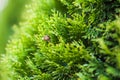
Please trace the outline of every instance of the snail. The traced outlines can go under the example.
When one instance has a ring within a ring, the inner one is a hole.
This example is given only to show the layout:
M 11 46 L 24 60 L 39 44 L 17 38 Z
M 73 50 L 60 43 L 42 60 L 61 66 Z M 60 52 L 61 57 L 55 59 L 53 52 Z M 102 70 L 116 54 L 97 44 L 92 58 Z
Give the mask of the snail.
M 44 41 L 50 41 L 50 36 L 46 35 L 42 38 Z

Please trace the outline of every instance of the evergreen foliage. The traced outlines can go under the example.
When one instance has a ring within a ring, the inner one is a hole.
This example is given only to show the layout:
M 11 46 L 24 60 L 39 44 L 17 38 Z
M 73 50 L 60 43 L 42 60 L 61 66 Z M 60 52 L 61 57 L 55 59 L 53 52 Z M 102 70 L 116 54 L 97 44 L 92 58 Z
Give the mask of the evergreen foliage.
M 15 32 L 8 44 L 6 50 L 7 52 L 1 61 L 8 67 L 8 74 L 10 79 L 15 80 L 119 80 L 120 78 L 120 24 L 120 20 L 119 16 L 120 10 L 119 11 L 120 5 L 120 0 L 33 0 L 30 5 L 26 6 L 26 11 L 23 15 L 24 19 L 20 24 L 14 27 Z M 42 39 L 47 35 L 51 40 L 46 40 Z

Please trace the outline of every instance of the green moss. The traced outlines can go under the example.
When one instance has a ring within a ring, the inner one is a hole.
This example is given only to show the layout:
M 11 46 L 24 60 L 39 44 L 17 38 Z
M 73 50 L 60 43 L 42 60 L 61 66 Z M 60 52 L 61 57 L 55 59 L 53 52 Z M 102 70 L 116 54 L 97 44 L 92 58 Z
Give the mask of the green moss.
M 33 0 L 31 4 L 27 6 L 26 12 L 23 15 L 24 21 L 19 24 L 20 28 L 14 26 L 15 32 L 12 38 L 8 44 L 6 49 L 7 53 L 4 59 L 10 61 L 5 65 L 9 65 L 11 70 L 9 74 L 11 79 L 14 80 L 18 79 L 23 80 L 78 80 L 116 80 L 120 79 L 120 62 L 119 58 L 120 52 L 120 20 L 118 17 L 116 20 L 115 16 L 118 16 L 118 12 L 112 12 L 119 8 L 120 1 L 114 0 L 116 1 L 107 0 L 109 1 L 99 0 L 69 0 L 71 1 L 63 0 L 59 0 L 60 4 L 56 5 L 56 1 L 52 0 L 42 1 L 37 0 Z M 43 40 L 44 35 L 48 35 L 50 37 L 50 41 Z M 115 5 L 108 5 L 113 3 Z M 60 5 L 62 7 L 57 7 Z

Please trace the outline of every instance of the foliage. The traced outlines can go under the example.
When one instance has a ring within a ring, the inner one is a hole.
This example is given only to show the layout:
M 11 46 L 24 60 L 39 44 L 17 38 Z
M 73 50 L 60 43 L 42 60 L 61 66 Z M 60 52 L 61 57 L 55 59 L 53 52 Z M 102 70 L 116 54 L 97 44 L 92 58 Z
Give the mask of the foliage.
M 120 54 L 120 22 L 119 13 L 120 1 L 118 0 L 81 0 L 40 0 L 33 0 L 31 4 L 27 6 L 26 11 L 23 15 L 24 19 L 20 24 L 14 27 L 15 32 L 8 44 L 6 50 L 7 52 L 5 56 L 2 61 L 7 60 L 6 65 L 10 67 L 7 68 L 10 70 L 8 74 L 12 80 L 17 80 L 15 79 L 24 80 L 119 80 L 120 78 L 120 58 L 119 60 Z M 46 35 L 50 37 L 50 41 L 46 41 L 42 38 Z M 20 26 L 20 28 L 17 27 Z

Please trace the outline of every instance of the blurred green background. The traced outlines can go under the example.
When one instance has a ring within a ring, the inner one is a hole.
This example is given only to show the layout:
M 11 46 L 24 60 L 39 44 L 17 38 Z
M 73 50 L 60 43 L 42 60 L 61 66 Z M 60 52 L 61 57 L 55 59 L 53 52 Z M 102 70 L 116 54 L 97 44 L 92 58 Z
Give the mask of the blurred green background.
M 12 28 L 12 27 L 14 24 L 18 24 L 18 23 L 21 18 L 21 14 L 25 7 L 25 4 L 28 3 L 28 0 L 0 0 L 0 54 L 3 53 L 5 53 L 5 49 L 6 43 L 7 43 L 9 39 L 11 34 L 13 33 Z
M 25 4 L 26 4 L 31 0 L 27 1 L 29 0 L 0 0 L 0 55 L 5 53 L 5 48 L 7 43 L 10 38 L 10 37 L 13 33 L 12 27 L 14 24 L 18 24 L 21 19 L 21 16 L 22 12 L 25 8 Z M 4 63 L 1 63 L 1 59 L 3 58 L 0 57 L 0 80 L 8 80 L 7 76 L 8 78 L 7 72 L 8 74 L 8 70 L 6 70 L 7 68 Z

